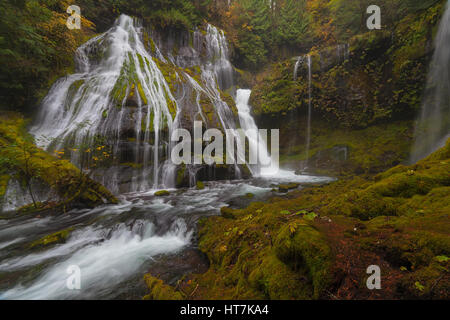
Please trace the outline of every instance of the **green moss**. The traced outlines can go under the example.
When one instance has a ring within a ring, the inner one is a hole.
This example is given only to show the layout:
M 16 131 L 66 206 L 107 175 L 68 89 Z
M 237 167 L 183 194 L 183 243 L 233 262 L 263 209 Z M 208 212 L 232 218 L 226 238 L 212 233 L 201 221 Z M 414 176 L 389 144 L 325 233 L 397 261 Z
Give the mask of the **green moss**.
M 443 281 L 449 260 L 443 257 L 450 257 L 450 221 L 447 216 L 450 211 L 450 187 L 448 176 L 450 162 L 447 155 L 450 148 L 450 139 L 445 148 L 413 166 L 399 166 L 373 178 L 355 177 L 320 186 L 293 191 L 289 199 L 274 198 L 266 203 L 255 202 L 245 209 L 221 208 L 221 217 L 204 218 L 199 224 L 199 247 L 209 257 L 210 269 L 204 274 L 194 276 L 192 282 L 186 286 L 193 291 L 197 285 L 203 290 L 194 297 L 201 299 L 289 299 L 346 298 L 349 292 L 357 298 L 367 294 L 365 269 L 375 261 L 383 261 L 384 278 L 390 279 L 389 291 L 384 292 L 393 298 L 400 296 L 407 298 L 427 297 L 440 298 L 448 296 L 448 281 Z M 417 187 L 417 177 L 427 177 L 425 185 Z M 342 282 L 343 273 L 349 278 Z M 417 289 L 416 282 L 420 283 L 421 290 Z M 348 270 L 363 270 L 355 272 Z
M 203 182 L 201 181 L 197 181 L 196 186 L 197 190 L 201 190 L 205 189 L 205 186 Z
M 30 176 L 45 185 L 54 190 L 61 200 L 59 203 L 46 203 L 41 205 L 37 210 L 56 209 L 58 206 L 64 210 L 73 206 L 79 206 L 94 207 L 105 203 L 117 203 L 117 199 L 104 187 L 100 184 L 92 180 L 80 172 L 79 169 L 67 160 L 62 160 L 45 152 L 34 145 L 33 140 L 25 130 L 25 120 L 14 112 L 0 117 L 0 145 L 1 151 L 0 158 L 6 168 L 21 182 L 28 176 Z M 28 161 L 28 166 L 24 165 Z
M 4 196 L 7 190 L 8 183 L 10 179 L 10 176 L 8 175 L 0 175 L 0 204 L 2 203 L 3 199 Z
M 63 230 L 46 236 L 42 238 L 37 240 L 30 244 L 30 248 L 41 247 L 45 247 L 51 245 L 65 243 L 65 242 L 71 233 L 74 229 L 75 228 L 69 228 L 64 230 Z
M 222 207 L 220 211 L 221 212 L 221 216 L 226 219 L 235 219 L 234 213 L 233 215 L 234 210 L 228 207 Z
M 154 195 L 158 197 L 166 196 L 170 195 L 170 192 L 166 190 L 162 190 L 155 192 L 155 194 Z
M 148 105 L 148 102 L 147 97 L 146 97 L 141 84 L 139 83 L 141 82 L 138 82 L 136 87 L 137 87 L 138 92 L 140 96 L 141 100 L 143 104 L 144 105 Z
M 314 298 L 319 298 L 324 290 L 331 281 L 331 274 L 330 270 L 332 262 L 331 251 L 323 236 L 315 229 L 306 223 L 301 221 L 294 221 L 282 228 L 278 234 L 275 241 L 274 246 L 275 251 L 278 258 L 295 270 L 305 269 L 313 283 L 314 293 Z
M 285 184 L 279 185 L 278 189 L 280 193 L 281 192 L 286 193 L 291 190 L 296 189 L 298 188 L 300 184 L 298 183 L 292 183 L 288 184 Z
M 177 188 L 184 187 L 188 187 L 188 185 L 186 185 L 186 165 L 183 163 L 182 165 L 178 166 L 177 170 L 176 183 Z
M 143 277 L 149 291 L 149 293 L 143 297 L 144 300 L 183 300 L 183 295 L 170 286 L 164 284 L 163 281 L 154 277 L 149 274 L 147 274 Z
M 308 282 L 303 280 L 301 275 L 295 272 L 285 264 L 280 261 L 274 254 L 269 254 L 268 256 L 263 258 L 259 267 L 254 269 L 249 276 L 249 284 L 259 291 L 263 292 L 265 297 L 272 300 L 310 300 L 312 295 L 312 290 L 311 286 Z

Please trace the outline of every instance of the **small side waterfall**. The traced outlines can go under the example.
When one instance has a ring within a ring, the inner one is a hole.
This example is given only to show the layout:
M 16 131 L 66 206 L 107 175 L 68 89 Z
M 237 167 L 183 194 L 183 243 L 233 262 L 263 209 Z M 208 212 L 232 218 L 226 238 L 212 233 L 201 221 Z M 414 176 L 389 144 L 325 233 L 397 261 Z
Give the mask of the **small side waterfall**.
M 251 94 L 251 90 L 245 89 L 238 89 L 236 95 L 236 104 L 238 111 L 241 127 L 246 132 L 246 136 L 248 140 L 250 150 L 257 150 L 259 161 L 259 163 L 264 165 L 251 165 L 249 166 L 254 176 L 263 175 L 272 175 L 278 172 L 278 164 L 273 162 L 272 160 L 276 161 L 276 159 L 272 159 L 268 151 L 267 144 L 263 137 L 259 133 L 256 123 L 250 112 L 249 100 Z
M 448 3 L 446 11 L 440 23 L 439 29 L 435 41 L 435 52 L 431 64 L 427 82 L 427 85 L 420 115 L 416 129 L 415 136 L 415 141 L 411 157 L 411 162 L 416 162 L 424 158 L 445 144 L 446 140 L 450 137 L 450 3 Z
M 311 142 L 311 127 L 312 105 L 312 94 L 311 90 L 312 90 L 311 84 L 312 78 L 312 71 L 311 69 L 312 65 L 311 56 L 309 55 L 307 56 L 308 74 L 308 113 L 307 124 L 306 145 L 306 157 L 305 164 L 303 170 L 305 170 L 308 168 L 308 164 L 309 154 Z
M 346 44 L 341 44 L 337 45 L 337 56 L 339 63 L 343 62 L 349 59 L 350 53 L 349 48 L 350 48 L 349 44 L 345 43 Z

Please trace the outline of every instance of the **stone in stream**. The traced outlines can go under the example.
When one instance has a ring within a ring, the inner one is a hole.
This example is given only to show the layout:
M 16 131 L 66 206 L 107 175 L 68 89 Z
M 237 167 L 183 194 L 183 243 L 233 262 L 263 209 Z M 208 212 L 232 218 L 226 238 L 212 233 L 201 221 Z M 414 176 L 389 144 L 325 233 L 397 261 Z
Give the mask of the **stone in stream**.
M 166 196 L 170 195 L 170 192 L 166 190 L 162 190 L 155 192 L 155 194 L 154 195 L 158 197 Z
M 282 193 L 286 193 L 290 191 L 291 190 L 296 189 L 298 188 L 300 184 L 298 183 L 292 183 L 288 184 L 283 184 L 278 186 L 278 191 Z

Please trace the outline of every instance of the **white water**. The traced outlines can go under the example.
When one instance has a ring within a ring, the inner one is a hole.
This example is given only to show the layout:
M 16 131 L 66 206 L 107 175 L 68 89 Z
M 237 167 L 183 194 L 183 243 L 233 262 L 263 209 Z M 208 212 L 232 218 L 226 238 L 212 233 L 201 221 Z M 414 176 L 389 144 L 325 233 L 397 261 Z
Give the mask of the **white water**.
M 259 176 L 268 179 L 272 179 L 282 181 L 304 183 L 316 182 L 318 183 L 330 181 L 330 178 L 304 175 L 298 175 L 293 171 L 284 170 L 279 168 L 278 157 L 272 157 L 268 151 L 267 145 L 265 141 L 258 132 L 258 128 L 251 114 L 249 103 L 251 92 L 251 90 L 243 89 L 237 90 L 236 104 L 238 111 L 240 120 L 241 128 L 247 132 L 246 136 L 249 142 L 249 148 L 254 148 L 257 152 L 259 159 L 259 163 L 270 165 L 256 166 L 251 166 L 254 176 Z
M 113 164 L 93 176 L 114 193 L 144 191 L 151 189 L 174 188 L 177 168 L 169 160 L 172 144 L 170 137 L 173 130 L 181 126 L 184 116 L 193 108 L 191 96 L 196 96 L 198 113 L 195 117 L 209 124 L 200 104 L 200 98 L 206 96 L 213 107 L 219 122 L 213 125 L 222 129 L 236 129 L 237 118 L 225 101 L 219 89 L 232 91 L 234 87 L 234 69 L 229 59 L 228 45 L 223 31 L 211 25 L 207 26 L 205 36 L 199 30 L 193 33 L 193 47 L 188 46 L 180 48 L 178 55 L 174 57 L 171 52 L 166 52 L 167 60 L 155 44 L 155 56 L 163 63 L 174 64 L 175 77 L 179 80 L 180 86 L 172 91 L 163 74 L 144 45 L 142 35 L 144 31 L 138 22 L 123 14 L 111 29 L 104 34 L 92 39 L 78 49 L 76 55 L 77 73 L 66 77 L 57 82 L 44 100 L 37 119 L 31 133 L 35 135 L 39 145 L 51 151 L 63 149 L 73 162 L 79 166 L 83 163 L 93 164 L 90 156 L 70 149 L 88 145 L 93 148 L 98 147 L 97 136 L 112 149 Z M 200 81 L 177 67 L 184 68 L 200 67 Z M 131 175 L 123 170 L 120 163 L 136 163 Z M 177 115 L 170 114 L 169 104 L 175 105 Z M 133 104 L 130 108 L 129 96 L 134 93 Z M 236 165 L 237 178 L 241 178 Z M 130 138 L 130 131 L 135 133 Z
M 416 127 L 415 138 L 415 143 L 412 151 L 411 162 L 415 162 L 426 157 L 439 148 L 445 145 L 447 139 L 450 138 L 450 3 L 447 3 L 447 8 L 441 21 L 435 41 L 435 52 L 431 64 L 427 82 L 427 86 L 418 123 Z
M 78 73 L 60 80 L 45 99 L 37 124 L 33 129 L 42 146 L 54 149 L 84 143 L 93 144 L 95 134 L 107 135 L 115 146 L 114 155 L 121 156 L 120 136 L 126 116 L 125 100 L 120 102 L 121 108 L 117 107 L 111 96 L 117 91 L 116 84 L 124 85 L 126 98 L 134 86 L 137 102 L 134 127 L 136 138 L 133 161 L 143 164 L 143 168 L 134 173 L 132 191 L 143 190 L 147 192 L 129 195 L 118 205 L 104 206 L 91 210 L 82 210 L 41 219 L 36 217 L 21 217 L 0 226 L 0 271 L 2 275 L 19 274 L 13 285 L 1 289 L 0 299 L 85 299 L 117 297 L 134 289 L 130 280 L 151 271 L 151 263 L 159 261 L 162 255 L 177 254 L 191 244 L 197 217 L 218 214 L 220 208 L 234 201 L 241 201 L 249 191 L 258 199 L 271 196 L 272 183 L 288 181 L 309 183 L 330 181 L 325 177 L 299 176 L 290 171 L 278 170 L 278 166 L 263 167 L 258 174 L 264 178 L 257 181 L 209 184 L 205 190 L 191 189 L 183 192 L 172 190 L 173 195 L 163 198 L 154 198 L 149 189 L 167 186 L 174 175 L 173 168 L 163 159 L 170 148 L 166 134 L 179 125 L 180 108 L 174 120 L 168 109 L 168 99 L 178 105 L 181 99 L 171 93 L 161 72 L 143 46 L 138 25 L 129 17 L 121 16 L 112 29 L 82 46 L 77 53 Z M 222 128 L 236 128 L 237 120 L 229 107 L 223 100 L 217 86 L 226 90 L 233 86 L 233 69 L 229 60 L 227 43 L 223 32 L 208 25 L 206 49 L 208 61 L 201 64 L 201 82 L 184 74 L 196 97 L 195 111 L 200 118 L 205 119 L 199 100 L 201 95 L 206 95 L 213 103 Z M 26 249 L 32 241 L 69 227 L 75 228 L 65 243 L 30 251 Z M 239 90 L 236 95 L 241 128 L 258 129 L 248 106 L 251 90 Z M 66 288 L 67 268 L 72 265 L 81 267 L 81 291 L 71 291 Z M 252 135 L 250 143 L 257 144 L 259 157 L 264 161 L 270 158 L 266 143 Z M 118 172 L 113 168 L 103 176 L 105 183 L 111 182 L 115 185 L 119 179 Z M 70 159 L 75 162 L 80 160 L 75 151 Z M 142 87 L 142 97 L 136 89 L 137 84 Z M 109 112 L 105 120 L 104 110 Z M 159 56 L 163 59 L 161 52 L 157 50 Z M 177 57 L 170 60 L 183 60 Z
M 311 182 L 326 182 L 330 180 L 323 177 L 296 176 L 291 172 L 280 171 L 275 178 L 246 181 L 207 183 L 205 190 L 190 189 L 182 192 L 173 191 L 172 195 L 161 198 L 153 197 L 153 192 L 131 194 L 121 200 L 121 204 L 98 207 L 94 209 L 73 211 L 63 215 L 51 216 L 40 219 L 33 217 L 17 217 L 4 224 L 0 223 L 0 272 L 4 278 L 11 274 L 16 275 L 6 288 L 0 280 L 0 299 L 97 299 L 116 298 L 124 294 L 130 294 L 136 298 L 136 287 L 144 274 L 152 271 L 152 265 L 164 263 L 161 255 L 181 254 L 181 250 L 192 247 L 193 233 L 198 218 L 218 214 L 221 207 L 226 206 L 235 201 L 262 201 L 272 195 L 272 183 L 288 181 Z M 24 250 L 32 242 L 44 236 L 69 227 L 75 228 L 65 243 L 55 245 L 32 251 Z M 81 270 L 81 291 L 72 291 L 67 289 L 66 282 L 69 276 L 66 272 L 67 268 L 73 265 L 79 266 Z M 254 194 L 253 200 L 246 200 L 245 196 L 249 192 Z
M 66 244 L 59 246 L 52 250 L 30 255 L 0 264 L 0 270 L 4 271 L 15 270 L 39 264 L 52 258 L 63 257 L 69 255 L 68 258 L 52 266 L 33 285 L 26 287 L 19 286 L 7 291 L 0 295 L 0 299 L 53 299 L 76 298 L 79 292 L 70 290 L 65 286 L 69 275 L 65 272 L 69 266 L 78 266 L 81 270 L 81 290 L 83 290 L 84 298 L 94 298 L 112 286 L 117 285 L 135 274 L 140 268 L 144 262 L 159 254 L 175 252 L 185 246 L 190 242 L 191 233 L 186 231 L 186 226 L 182 220 L 177 220 L 171 230 L 162 237 L 155 234 L 153 224 L 143 221 L 135 222 L 131 229 L 124 224 L 117 225 L 113 230 L 109 238 L 105 240 L 105 229 L 94 229 L 90 227 L 75 233 Z
M 136 123 L 135 127 L 136 137 L 135 163 L 143 163 L 142 178 L 137 181 L 136 190 L 146 189 L 160 185 L 158 170 L 160 163 L 161 152 L 166 148 L 166 143 L 161 140 L 162 129 L 166 127 L 170 135 L 173 125 L 173 119 L 168 107 L 168 99 L 176 104 L 163 75 L 147 51 L 141 40 L 141 29 L 130 17 L 122 15 L 117 21 L 114 27 L 104 34 L 92 39 L 78 49 L 76 56 L 78 73 L 62 79 L 53 87 L 43 103 L 36 125 L 30 130 L 37 138 L 41 146 L 59 149 L 69 146 L 76 148 L 84 143 L 96 148 L 94 139 L 96 135 L 107 136 L 114 146 L 114 157 L 119 155 L 119 139 L 123 123 L 122 119 L 124 115 L 126 98 L 133 89 L 137 100 Z M 72 152 L 71 160 L 80 165 L 80 155 L 76 152 Z M 118 96 L 124 96 L 124 101 L 113 101 Z M 153 185 L 149 185 L 148 175 L 152 176 Z M 150 132 L 154 133 L 153 142 L 150 141 Z M 105 111 L 109 116 L 104 117 Z
M 251 116 L 249 102 L 251 90 L 239 89 L 236 94 L 236 104 L 238 111 L 241 127 L 246 133 L 246 137 L 248 140 L 250 150 L 256 150 L 256 154 L 258 155 L 258 165 L 251 165 L 249 166 L 254 176 L 267 176 L 271 175 L 273 176 L 277 174 L 279 169 L 277 161 L 279 157 L 274 157 L 272 158 L 268 151 L 266 142 L 260 134 L 257 126 L 253 117 Z

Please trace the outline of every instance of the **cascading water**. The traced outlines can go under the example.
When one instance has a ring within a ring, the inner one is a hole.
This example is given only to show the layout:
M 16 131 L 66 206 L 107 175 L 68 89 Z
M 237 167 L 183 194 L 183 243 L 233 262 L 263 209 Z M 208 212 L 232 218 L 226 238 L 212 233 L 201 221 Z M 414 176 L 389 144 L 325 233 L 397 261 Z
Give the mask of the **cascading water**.
M 312 105 L 312 95 L 311 91 L 312 71 L 311 69 L 312 65 L 311 56 L 309 55 L 307 56 L 308 76 L 308 108 L 307 125 L 306 146 L 306 160 L 303 170 L 306 170 L 308 166 L 309 153 L 310 149 L 311 141 L 311 127 Z
M 296 81 L 298 77 L 298 70 L 301 64 L 303 64 L 306 60 L 306 64 L 308 72 L 308 108 L 307 121 L 306 134 L 305 149 L 305 153 L 306 157 L 303 166 L 302 171 L 306 170 L 308 166 L 309 153 L 311 142 L 311 128 L 312 106 L 312 60 L 311 55 L 306 55 L 308 56 L 303 56 L 299 57 L 295 65 L 294 72 L 294 81 Z
M 349 48 L 349 44 L 341 44 L 337 45 L 337 54 L 338 62 L 340 63 L 344 61 L 349 59 L 350 53 Z
M 411 157 L 411 162 L 415 162 L 426 157 L 437 149 L 443 146 L 450 135 L 450 3 L 448 3 L 445 13 L 440 23 L 439 29 L 435 41 L 435 52 L 432 60 L 428 77 L 426 90 L 418 123 L 416 127 L 415 140 Z
M 253 117 L 251 116 L 249 102 L 251 90 L 239 89 L 236 94 L 236 104 L 240 120 L 241 127 L 246 133 L 246 137 L 248 140 L 250 150 L 257 150 L 258 160 L 259 164 L 250 166 L 251 169 L 254 176 L 260 176 L 274 175 L 279 171 L 278 164 L 273 162 L 277 159 L 272 159 L 267 149 L 267 145 L 263 138 L 259 133 L 258 128 Z
M 105 138 L 108 144 L 113 146 L 113 158 L 120 158 L 120 139 L 123 129 L 124 117 L 135 117 L 135 143 L 133 152 L 135 163 L 144 163 L 140 174 L 141 178 L 135 181 L 134 191 L 150 188 L 149 179 L 155 188 L 160 184 L 158 171 L 162 160 L 167 154 L 167 142 L 173 126 L 174 111 L 168 108 L 171 103 L 176 106 L 176 102 L 163 75 L 141 41 L 141 30 L 133 19 L 127 16 L 120 16 L 114 27 L 104 34 L 92 39 L 77 50 L 76 59 L 78 72 L 59 81 L 52 89 L 43 102 L 36 126 L 31 131 L 45 147 L 58 149 L 70 147 L 75 149 L 84 144 L 94 148 L 98 138 Z M 71 156 L 72 161 L 79 165 L 83 156 L 74 150 Z M 117 192 L 118 187 L 107 183 L 108 187 Z M 129 101 L 131 95 L 134 101 Z M 112 172 L 113 177 L 118 172 Z
M 233 67 L 229 61 L 227 44 L 223 32 L 209 25 L 205 35 L 198 31 L 193 33 L 193 46 L 180 47 L 176 56 L 155 42 L 151 54 L 142 35 L 143 30 L 131 17 L 121 16 L 112 29 L 88 42 L 78 49 L 76 56 L 77 72 L 58 81 L 45 99 L 35 126 L 31 129 L 41 145 L 51 151 L 63 148 L 74 163 L 80 163 L 86 155 L 76 151 L 79 145 L 86 145 L 88 149 L 104 143 L 112 146 L 112 163 L 99 179 L 109 188 L 118 193 L 143 190 L 148 192 L 135 192 L 120 196 L 120 203 L 86 210 L 73 210 L 65 214 L 44 216 L 14 215 L 0 222 L 0 299 L 98 299 L 115 298 L 140 299 L 146 292 L 143 274 L 163 269 L 162 275 L 154 274 L 172 284 L 188 273 L 198 271 L 199 266 L 207 266 L 195 249 L 192 236 L 199 218 L 220 213 L 221 207 L 234 203 L 244 207 L 254 200 L 263 201 L 273 196 L 271 184 L 278 182 L 320 183 L 331 181 L 325 177 L 299 176 L 287 171 L 274 171 L 272 166 L 261 168 L 260 175 L 270 178 L 225 182 L 207 182 L 204 190 L 186 189 L 173 192 L 165 197 L 159 197 L 147 189 L 170 185 L 177 173 L 167 157 L 171 149 L 169 134 L 176 128 L 189 128 L 194 120 L 202 120 L 205 126 L 223 129 L 239 128 L 238 120 L 223 90 L 233 91 Z M 251 90 L 238 90 L 236 94 L 240 126 L 244 129 L 257 129 L 248 104 Z M 68 266 L 78 266 L 81 271 L 81 290 L 70 290 L 66 287 Z M 257 145 L 259 156 L 264 163 L 269 157 L 267 146 L 262 139 L 252 136 L 249 142 Z M 66 235 L 63 242 L 47 243 L 42 247 L 36 244 L 54 233 Z M 127 179 L 119 168 L 125 161 L 134 163 Z M 121 190 L 124 178 L 130 186 Z M 186 68 L 199 69 L 198 73 L 185 71 Z M 255 195 L 252 200 L 245 197 L 250 192 Z M 15 190 L 8 187 L 8 195 Z M 169 76 L 166 69 L 173 71 Z
M 207 26 L 205 36 L 199 30 L 193 33 L 193 47 L 183 47 L 173 56 L 171 51 L 164 52 L 152 41 L 153 53 L 149 52 L 142 38 L 145 31 L 135 19 L 122 15 L 111 29 L 104 34 L 92 39 L 78 49 L 76 55 L 77 72 L 58 81 L 44 100 L 35 125 L 31 130 L 40 145 L 50 151 L 62 149 L 76 165 L 93 162 L 89 153 L 80 155 L 81 145 L 93 150 L 103 144 L 111 147 L 111 162 L 104 169 L 94 169 L 94 177 L 115 193 L 132 192 L 174 187 L 177 168 L 169 160 L 172 145 L 170 138 L 173 130 L 181 126 L 191 131 L 192 125 L 184 121 L 194 104 L 198 106 L 197 114 L 207 127 L 208 120 L 199 99 L 204 96 L 213 107 L 219 123 L 210 124 L 224 129 L 235 129 L 237 117 L 224 99 L 221 90 L 232 89 L 234 70 L 229 60 L 228 47 L 224 33 L 211 25 Z M 169 85 L 166 74 L 161 71 L 160 64 L 164 64 L 174 71 L 175 80 Z M 199 68 L 200 74 L 194 79 L 184 68 Z M 240 170 L 236 164 L 236 177 L 240 178 Z M 196 96 L 196 103 L 192 102 L 191 96 Z

